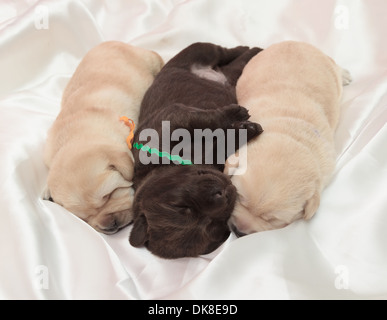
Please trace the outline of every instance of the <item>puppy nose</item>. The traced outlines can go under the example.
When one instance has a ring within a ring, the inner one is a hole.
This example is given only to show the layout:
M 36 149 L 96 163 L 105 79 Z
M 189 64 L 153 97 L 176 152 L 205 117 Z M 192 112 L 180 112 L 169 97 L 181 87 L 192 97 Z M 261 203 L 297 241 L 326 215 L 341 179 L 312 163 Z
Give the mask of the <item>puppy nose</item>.
M 231 229 L 235 234 L 238 238 L 246 235 L 248 235 L 238 230 L 235 225 L 232 224 L 231 227 Z
M 225 195 L 225 194 L 224 190 L 219 190 L 221 189 L 217 190 L 214 193 L 213 191 L 213 196 L 215 199 L 219 199 L 224 197 Z
M 105 233 L 110 234 L 114 233 L 118 231 L 118 227 L 119 227 L 116 220 L 114 219 L 110 225 L 106 227 L 102 228 L 101 228 L 104 234 Z

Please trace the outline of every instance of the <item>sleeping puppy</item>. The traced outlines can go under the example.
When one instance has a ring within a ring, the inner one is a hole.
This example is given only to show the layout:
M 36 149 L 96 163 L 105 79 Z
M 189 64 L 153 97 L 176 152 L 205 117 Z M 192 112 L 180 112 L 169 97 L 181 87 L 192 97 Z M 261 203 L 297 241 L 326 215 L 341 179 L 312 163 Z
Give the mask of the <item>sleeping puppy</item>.
M 114 233 L 132 221 L 132 213 L 131 209 L 134 191 L 132 187 L 133 167 L 133 157 L 127 145 L 126 140 L 130 130 L 124 123 L 119 121 L 120 117 L 125 116 L 137 122 L 142 97 L 163 65 L 161 58 L 156 53 L 120 42 L 113 41 L 103 43 L 90 50 L 83 59 L 66 87 L 62 98 L 61 111 L 49 131 L 44 152 L 44 160 L 49 169 L 45 199 L 51 199 L 88 223 L 98 231 L 108 234 Z
M 134 222 L 129 241 L 135 247 L 145 246 L 153 253 L 164 258 L 174 258 L 194 256 L 211 252 L 227 239 L 230 232 L 227 223 L 235 203 L 236 191 L 229 178 L 222 173 L 227 155 L 226 151 L 218 153 L 227 143 L 225 131 L 233 129 L 238 142 L 235 148 L 239 147 L 239 132 L 246 132 L 246 141 L 258 135 L 262 130 L 258 124 L 248 121 L 249 115 L 246 109 L 236 104 L 235 85 L 246 63 L 261 50 L 257 48 L 239 47 L 228 49 L 208 43 L 195 43 L 185 49 L 170 60 L 160 72 L 146 94 L 142 103 L 138 129 L 135 134 L 133 146 L 137 146 L 133 153 L 135 158 L 134 187 L 136 191 L 133 204 Z M 211 132 L 218 130 L 216 136 L 198 136 L 199 129 L 205 129 Z
M 351 82 L 349 73 L 337 66 L 333 60 L 311 45 L 299 42 L 288 41 L 272 45 L 263 52 L 252 59 L 246 66 L 236 86 L 237 100 L 248 108 L 253 121 L 259 121 L 266 131 L 256 140 L 247 144 L 247 166 L 236 170 L 237 175 L 231 178 L 238 191 L 238 199 L 230 221 L 232 228 L 238 235 L 267 230 L 281 228 L 300 218 L 309 219 L 315 214 L 320 202 L 320 194 L 329 181 L 335 165 L 334 133 L 339 119 L 342 85 Z M 233 167 L 226 164 L 225 172 L 232 173 Z M 238 170 L 243 170 L 244 174 L 238 174 Z

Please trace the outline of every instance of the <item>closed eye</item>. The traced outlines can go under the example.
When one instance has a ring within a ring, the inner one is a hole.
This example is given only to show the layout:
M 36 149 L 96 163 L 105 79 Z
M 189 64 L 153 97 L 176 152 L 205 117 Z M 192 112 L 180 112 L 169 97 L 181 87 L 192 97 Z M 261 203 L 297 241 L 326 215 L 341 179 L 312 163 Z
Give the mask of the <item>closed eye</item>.
M 101 200 L 102 206 L 101 204 L 100 208 L 104 206 L 110 199 L 115 191 L 119 189 L 120 188 L 117 188 L 115 189 L 111 192 L 107 194 L 106 194 L 101 198 L 102 202 Z
M 109 165 L 107 169 L 110 170 L 114 171 L 118 171 L 118 170 L 115 165 Z
M 279 217 L 273 216 L 269 216 L 263 215 L 261 216 L 262 220 L 263 220 L 271 225 L 276 228 L 281 228 L 287 226 L 289 223 L 278 218 Z
M 102 199 L 105 203 L 110 200 L 110 199 L 113 195 L 113 194 L 119 190 L 125 189 L 129 188 L 125 186 L 126 187 L 118 187 L 114 189 L 114 190 L 107 194 L 102 197 Z
M 106 194 L 104 197 L 103 195 L 102 199 L 105 203 L 106 202 L 111 198 L 112 193 L 108 193 L 110 194 Z

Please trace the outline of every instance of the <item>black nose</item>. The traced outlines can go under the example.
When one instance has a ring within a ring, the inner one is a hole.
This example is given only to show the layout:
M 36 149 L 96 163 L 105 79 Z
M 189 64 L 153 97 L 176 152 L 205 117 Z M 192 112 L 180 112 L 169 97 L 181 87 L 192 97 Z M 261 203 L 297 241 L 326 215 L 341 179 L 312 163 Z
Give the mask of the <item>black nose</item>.
M 235 234 L 238 238 L 246 235 L 248 235 L 238 230 L 235 225 L 231 225 L 231 229 Z
M 214 191 L 212 195 L 215 199 L 219 199 L 224 197 L 225 195 L 225 191 L 220 189 L 215 191 Z

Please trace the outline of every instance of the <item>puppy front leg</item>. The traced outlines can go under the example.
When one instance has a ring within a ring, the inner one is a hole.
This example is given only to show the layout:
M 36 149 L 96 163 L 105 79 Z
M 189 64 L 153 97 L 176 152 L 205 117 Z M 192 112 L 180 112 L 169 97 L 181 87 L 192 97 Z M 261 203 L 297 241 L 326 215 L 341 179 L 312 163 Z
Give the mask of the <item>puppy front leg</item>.
M 222 108 L 212 109 L 200 109 L 195 107 L 187 106 L 183 104 L 174 104 L 164 109 L 165 116 L 161 118 L 165 121 L 170 121 L 171 130 L 182 128 L 188 129 L 188 130 L 193 132 L 194 129 L 205 129 L 207 128 L 212 130 L 221 129 L 225 130 L 230 129 L 247 129 L 247 136 L 249 140 L 263 132 L 262 127 L 256 123 L 248 121 L 250 116 L 247 109 L 237 104 L 231 104 Z M 185 114 L 185 117 L 181 117 L 181 114 Z
M 163 110 L 165 113 L 162 117 L 163 121 L 169 121 L 171 133 L 177 129 L 186 129 L 193 135 L 196 144 L 196 138 L 195 134 L 201 135 L 200 143 L 202 143 L 203 136 L 203 132 L 196 132 L 195 129 L 209 129 L 213 132 L 209 133 L 213 143 L 212 154 L 207 154 L 205 150 L 201 153 L 204 157 L 203 161 L 209 157 L 213 159 L 212 164 L 216 164 L 221 172 L 223 169 L 225 160 L 245 143 L 257 136 L 263 131 L 260 125 L 256 123 L 248 121 L 250 116 L 247 109 L 236 104 L 229 105 L 222 108 L 212 109 L 202 109 L 186 106 L 182 104 L 174 104 Z M 229 129 L 235 129 L 234 133 L 233 146 L 229 148 Z M 222 134 L 214 140 L 214 132 L 220 129 L 224 132 L 223 136 Z M 218 149 L 224 150 L 224 159 L 218 157 Z M 243 129 L 246 134 L 246 139 L 240 138 Z M 182 113 L 186 116 L 181 117 Z
M 181 128 L 183 123 L 181 117 L 177 117 L 175 123 L 174 116 L 179 112 L 185 112 L 186 116 L 184 122 L 184 128 L 188 129 L 190 132 L 194 132 L 194 129 L 209 129 L 213 131 L 217 129 L 223 129 L 226 133 L 228 129 L 235 129 L 235 135 L 236 151 L 243 145 L 263 132 L 261 125 L 257 123 L 249 121 L 250 116 L 247 109 L 237 104 L 231 104 L 222 108 L 214 109 L 208 109 L 204 110 L 193 107 L 189 107 L 182 105 L 175 106 L 175 112 L 171 114 L 171 128 Z M 246 140 L 240 139 L 241 130 L 246 130 Z
M 231 104 L 221 109 L 223 112 L 223 117 L 225 118 L 224 122 L 228 126 L 224 129 L 235 129 L 237 148 L 238 149 L 244 144 L 261 134 L 263 130 L 260 124 L 253 122 L 248 120 L 250 116 L 247 109 L 243 107 L 236 104 Z M 242 129 L 247 130 L 247 137 L 246 141 L 240 141 L 239 137 Z M 241 144 L 238 143 L 241 142 Z
M 206 133 L 213 137 L 212 138 L 213 146 L 212 153 L 205 155 L 206 159 L 208 157 L 212 158 L 212 163 L 216 165 L 220 171 L 223 171 L 226 159 L 238 150 L 249 141 L 259 135 L 263 132 L 262 128 L 259 124 L 248 120 L 250 116 L 247 109 L 236 104 L 232 104 L 222 108 L 213 110 L 205 110 L 199 118 L 190 118 L 191 133 L 195 131 L 191 128 L 211 129 L 212 133 Z M 224 135 L 220 134 L 214 141 L 214 132 L 219 129 L 223 131 Z M 203 116 L 207 117 L 206 126 L 203 126 Z M 226 158 L 221 158 L 223 154 Z
M 248 120 L 250 116 L 247 109 L 237 104 L 231 104 L 222 108 L 212 109 L 202 109 L 177 103 L 175 103 L 162 110 L 160 117 L 163 121 L 169 121 L 171 131 L 183 128 L 193 133 L 195 129 L 209 129 L 213 131 L 217 129 L 221 129 L 225 130 L 230 129 L 235 129 L 237 132 L 241 129 L 247 129 L 247 140 L 249 141 L 263 132 L 262 128 L 259 124 L 249 121 Z M 184 113 L 184 117 L 180 116 Z
M 247 109 L 237 104 L 232 104 L 219 108 L 213 108 L 203 109 L 186 105 L 179 103 L 175 103 L 162 110 L 159 114 L 160 118 L 164 121 L 170 121 L 171 125 L 174 129 L 183 128 L 189 129 L 204 128 L 202 129 L 208 128 L 214 130 L 218 128 L 225 129 L 234 129 L 239 127 L 250 118 L 250 116 Z M 184 117 L 180 116 L 184 113 Z

